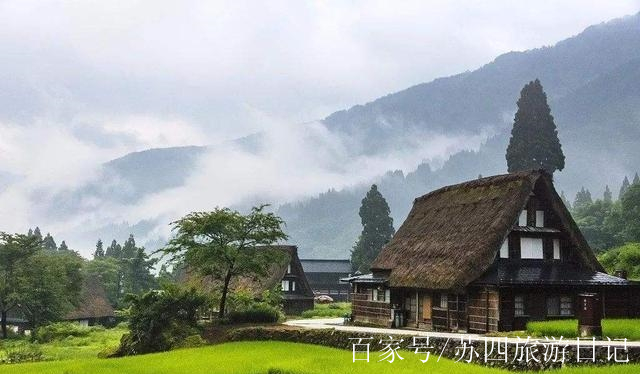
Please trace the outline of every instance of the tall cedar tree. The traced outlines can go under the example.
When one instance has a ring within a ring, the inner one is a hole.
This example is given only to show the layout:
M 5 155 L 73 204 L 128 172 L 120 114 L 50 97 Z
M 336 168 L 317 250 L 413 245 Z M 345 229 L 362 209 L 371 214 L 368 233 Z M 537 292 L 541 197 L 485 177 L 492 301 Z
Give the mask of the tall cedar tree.
M 171 261 L 175 263 L 183 263 L 204 277 L 210 277 L 220 284 L 220 296 L 218 314 L 220 318 L 224 317 L 229 287 L 232 280 L 242 276 L 257 277 L 265 276 L 271 263 L 279 260 L 279 254 L 274 251 L 259 250 L 261 246 L 268 246 L 287 238 L 282 228 L 284 222 L 280 217 L 264 211 L 266 205 L 254 207 L 249 214 L 245 215 L 227 208 L 218 208 L 209 212 L 194 212 L 172 223 L 175 235 L 161 251 L 172 256 Z
M 623 181 L 619 192 L 618 199 L 621 200 L 626 191 L 629 189 L 630 185 L 630 183 L 627 176 L 625 176 Z
M 101 239 L 98 239 L 97 243 L 96 244 L 96 249 L 94 253 L 94 259 L 97 258 L 104 257 L 105 255 L 105 253 L 103 247 L 103 243 Z
M 604 203 L 609 204 L 609 205 L 613 202 L 612 193 L 608 185 L 606 185 L 605 188 L 605 190 L 603 194 L 603 199 Z
M 517 108 L 510 140 L 506 154 L 507 163 L 509 172 L 537 169 L 543 169 L 552 174 L 557 170 L 562 170 L 565 165 L 565 158 L 558 138 L 557 129 L 550 109 L 547 103 L 547 98 L 540 81 L 537 79 L 524 86 L 517 104 Z
M 395 232 L 393 225 L 393 220 L 390 216 L 390 209 L 385 199 L 374 184 L 363 199 L 359 212 L 363 228 L 362 232 L 352 251 L 351 255 L 352 267 L 354 271 L 368 272 L 372 263 L 375 259 L 384 245 L 388 243 Z

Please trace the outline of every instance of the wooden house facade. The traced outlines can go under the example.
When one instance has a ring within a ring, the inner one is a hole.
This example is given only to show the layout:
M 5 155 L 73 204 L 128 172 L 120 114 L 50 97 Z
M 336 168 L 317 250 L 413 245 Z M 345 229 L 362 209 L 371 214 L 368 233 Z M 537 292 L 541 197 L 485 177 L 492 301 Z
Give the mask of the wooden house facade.
M 300 259 L 309 284 L 312 289 L 315 296 L 324 295 L 328 295 L 335 301 L 348 301 L 350 297 L 350 287 L 348 283 L 340 282 L 340 279 L 350 276 L 351 270 L 351 262 L 347 259 Z
M 408 326 L 421 329 L 447 331 L 465 331 L 479 333 L 524 329 L 528 320 L 575 318 L 578 294 L 586 292 L 600 293 L 604 317 L 637 317 L 640 313 L 640 287 L 623 278 L 607 274 L 601 266 L 554 188 L 551 176 L 542 171 L 530 171 L 483 178 L 442 188 L 416 199 L 409 215 L 394 237 L 381 251 L 372 266 L 372 274 L 345 278 L 352 285 L 353 319 L 357 322 L 390 327 Z

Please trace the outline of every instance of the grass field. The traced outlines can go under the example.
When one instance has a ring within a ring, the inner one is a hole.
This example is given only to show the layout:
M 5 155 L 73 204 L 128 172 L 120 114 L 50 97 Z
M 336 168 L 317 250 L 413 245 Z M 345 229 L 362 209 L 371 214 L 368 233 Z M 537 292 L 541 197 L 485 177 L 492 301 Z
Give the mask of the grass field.
M 107 347 L 112 347 L 118 345 L 122 336 L 128 330 L 123 325 L 115 328 L 92 331 L 85 336 L 75 337 L 70 337 L 41 344 L 34 344 L 29 342 L 28 338 L 20 339 L 16 339 L 0 340 L 0 358 L 4 357 L 8 351 L 31 347 L 40 349 L 44 355 L 48 360 L 61 360 L 91 358 L 95 358 L 100 351 Z
M 351 304 L 346 302 L 335 302 L 337 303 L 325 304 L 315 304 L 314 309 L 305 311 L 301 314 L 303 318 L 324 318 L 339 317 L 343 317 L 347 314 L 351 314 Z
M 115 359 L 88 359 L 9 365 L 0 365 L 0 374 L 115 374 L 119 373 L 136 374 L 148 373 L 159 374 L 215 374 L 219 373 L 248 374 L 319 374 L 398 373 L 408 374 L 441 373 L 473 373 L 486 374 L 509 373 L 508 371 L 489 368 L 442 359 L 439 363 L 432 359 L 424 364 L 419 361 L 419 357 L 409 352 L 402 352 L 404 360 L 391 363 L 385 362 L 360 362 L 352 363 L 350 351 L 311 345 L 280 342 L 238 342 L 200 348 L 179 350 L 165 353 Z M 602 374 L 609 373 L 616 374 L 640 372 L 640 365 L 634 364 L 598 368 L 585 366 L 561 369 L 549 373 L 568 374 Z M 371 360 L 377 360 L 377 353 L 372 353 Z
M 527 325 L 527 332 L 533 336 L 544 337 L 542 336 L 567 337 L 577 337 L 578 320 L 572 319 L 570 320 L 544 321 L 538 322 L 529 322 Z M 604 337 L 608 337 L 612 339 L 617 338 L 626 338 L 630 340 L 640 340 L 640 319 L 603 319 L 602 324 Z

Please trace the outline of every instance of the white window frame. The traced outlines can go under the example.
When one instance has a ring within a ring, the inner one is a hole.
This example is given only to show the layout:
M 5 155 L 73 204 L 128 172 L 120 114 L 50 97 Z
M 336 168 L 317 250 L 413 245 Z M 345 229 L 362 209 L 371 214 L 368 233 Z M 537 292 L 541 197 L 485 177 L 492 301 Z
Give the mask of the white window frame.
M 385 297 L 384 301 L 387 303 L 391 302 L 390 301 L 390 289 L 385 289 Z
M 544 259 L 543 240 L 542 238 L 521 237 L 521 254 L 520 259 Z
M 526 316 L 524 300 L 524 296 L 520 295 L 516 295 L 514 298 L 514 316 L 517 317 Z
M 291 264 L 288 264 L 287 270 L 287 274 L 291 274 Z
M 282 291 L 287 292 L 289 291 L 289 281 L 287 280 L 282 280 L 281 285 Z
M 544 218 L 545 220 L 545 214 L 544 210 L 536 210 L 536 219 L 535 226 L 538 227 L 545 227 Z
M 561 259 L 560 248 L 560 240 L 558 239 L 553 239 L 553 258 L 557 260 Z
M 518 220 L 518 226 L 527 226 L 527 218 L 528 214 L 527 209 L 523 209 L 520 213 Z
M 500 258 L 509 258 L 509 250 L 508 239 L 509 238 L 505 239 L 500 248 Z
M 559 307 L 561 316 L 572 316 L 573 314 L 573 301 L 571 297 L 569 296 L 561 296 L 559 302 L 560 306 Z
M 296 282 L 294 281 L 289 281 L 290 285 L 290 288 L 292 292 L 295 292 L 296 290 Z

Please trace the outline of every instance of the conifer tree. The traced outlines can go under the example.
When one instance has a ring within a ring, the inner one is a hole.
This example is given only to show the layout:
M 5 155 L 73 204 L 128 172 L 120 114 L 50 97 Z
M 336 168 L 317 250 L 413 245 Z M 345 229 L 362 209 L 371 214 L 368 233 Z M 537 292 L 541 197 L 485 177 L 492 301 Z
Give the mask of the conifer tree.
M 69 249 L 65 241 L 63 240 L 60 245 L 58 249 L 60 251 L 65 251 L 69 250 Z
M 550 109 L 547 103 L 547 98 L 540 81 L 537 79 L 524 86 L 517 104 L 518 109 L 515 115 L 513 127 L 509 144 L 507 148 L 506 156 L 509 172 L 537 169 L 543 169 L 552 174 L 557 170 L 562 170 L 565 165 L 565 158 L 558 138 L 557 129 Z
M 136 257 L 137 253 L 137 249 L 135 240 L 133 234 L 130 234 L 129 238 L 125 241 L 123 246 L 122 247 L 122 251 L 121 258 L 127 258 L 127 259 Z
M 576 197 L 573 206 L 574 210 L 578 211 L 587 207 L 593 203 L 590 191 L 589 190 L 582 187 L 582 188 L 576 195 Z
M 42 233 L 41 235 L 41 230 L 37 226 L 34 230 L 33 235 L 39 240 L 43 240 Z
M 636 184 L 640 183 L 640 177 L 637 172 L 636 172 L 634 176 L 633 183 L 631 184 Z
M 57 246 L 54 239 L 53 238 L 50 234 L 51 233 L 47 233 L 42 242 L 43 248 L 48 250 L 55 251 L 57 250 Z
M 625 175 L 624 179 L 621 186 L 618 197 L 619 200 L 621 200 L 623 196 L 630 186 L 630 183 L 627 176 Z
M 122 250 L 121 246 L 119 245 L 115 239 L 114 239 L 109 247 L 108 246 L 105 252 L 105 256 L 113 258 L 120 259 L 121 258 Z
M 103 248 L 103 243 L 101 239 L 98 239 L 97 243 L 96 244 L 96 249 L 94 253 L 94 258 L 98 258 L 106 256 Z
M 611 204 L 612 202 L 612 193 L 610 190 L 608 185 L 606 185 L 605 190 L 603 195 L 603 199 L 604 203 Z
M 352 267 L 354 271 L 369 272 L 371 264 L 375 259 L 384 245 L 388 243 L 395 232 L 393 225 L 393 220 L 390 216 L 390 209 L 385 199 L 374 184 L 363 199 L 359 212 L 363 228 L 362 232 L 352 251 Z

